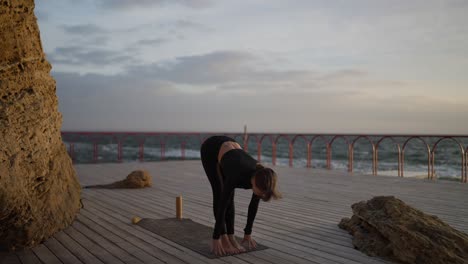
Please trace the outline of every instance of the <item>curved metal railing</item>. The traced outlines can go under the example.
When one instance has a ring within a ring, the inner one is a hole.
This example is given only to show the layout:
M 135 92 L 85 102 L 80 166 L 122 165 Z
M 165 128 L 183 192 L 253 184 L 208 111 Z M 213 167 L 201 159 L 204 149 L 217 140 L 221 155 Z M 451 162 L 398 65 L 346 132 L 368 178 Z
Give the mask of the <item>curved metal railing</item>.
M 284 134 L 262 133 L 253 133 L 246 135 L 239 133 L 213 133 L 191 132 L 82 132 L 64 131 L 61 136 L 67 139 L 69 156 L 75 161 L 75 144 L 78 138 L 83 137 L 87 138 L 93 145 L 93 162 L 98 162 L 98 156 L 100 140 L 103 136 L 111 136 L 117 145 L 117 162 L 123 162 L 123 146 L 127 138 L 131 136 L 138 138 L 138 161 L 144 162 L 144 149 L 146 140 L 151 137 L 159 137 L 159 142 L 161 149 L 161 160 L 165 160 L 166 146 L 169 137 L 177 137 L 180 142 L 181 159 L 186 159 L 186 143 L 189 138 L 194 137 L 198 139 L 200 146 L 206 138 L 212 135 L 219 134 L 230 136 L 243 144 L 244 149 L 248 151 L 249 140 L 254 140 L 257 146 L 257 160 L 261 162 L 262 145 L 267 138 L 272 146 L 272 164 L 276 166 L 277 156 L 277 146 L 280 139 L 284 139 L 288 141 L 289 151 L 289 166 L 293 168 L 294 152 L 294 146 L 300 138 L 306 145 L 306 167 L 312 167 L 312 149 L 315 141 L 320 139 L 325 145 L 326 151 L 326 169 L 332 169 L 332 151 L 333 143 L 339 139 L 343 139 L 347 147 L 347 168 L 348 172 L 353 172 L 354 162 L 354 150 L 355 146 L 358 141 L 367 141 L 370 145 L 372 149 L 372 175 L 378 175 L 379 147 L 384 140 L 391 140 L 396 148 L 398 155 L 397 161 L 398 165 L 398 177 L 404 177 L 405 151 L 409 143 L 416 140 L 422 143 L 427 155 L 427 179 L 435 179 L 435 165 L 436 151 L 439 144 L 445 140 L 450 140 L 456 143 L 460 150 L 461 166 L 461 182 L 468 183 L 468 146 L 464 147 L 462 143 L 458 139 L 463 138 L 468 139 L 468 136 L 456 135 L 373 135 L 347 134 Z M 437 138 L 436 142 L 431 147 L 427 140 L 429 138 Z M 395 138 L 407 138 L 401 146 Z

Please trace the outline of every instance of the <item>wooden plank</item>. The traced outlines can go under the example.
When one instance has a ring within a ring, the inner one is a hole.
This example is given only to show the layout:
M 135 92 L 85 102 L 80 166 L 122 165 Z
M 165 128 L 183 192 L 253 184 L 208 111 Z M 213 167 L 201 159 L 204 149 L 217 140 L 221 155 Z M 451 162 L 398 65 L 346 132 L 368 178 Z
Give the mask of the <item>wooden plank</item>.
M 118 230 L 119 234 L 124 235 L 129 242 L 142 249 L 149 254 L 157 259 L 162 262 L 185 263 L 180 259 L 177 256 L 169 254 L 159 248 L 154 246 L 153 243 L 159 243 L 155 239 L 151 239 L 147 241 L 139 236 L 140 235 L 139 231 L 131 230 L 135 229 L 127 223 L 112 222 L 112 220 L 108 220 L 112 217 L 102 214 L 100 216 L 100 220 L 95 223 L 105 224 L 109 226 Z
M 325 262 L 319 262 L 310 260 L 303 258 L 302 258 L 273 249 L 267 249 L 264 254 L 266 254 L 270 256 L 270 258 L 279 260 L 278 262 L 285 260 L 281 263 L 291 263 L 300 264 L 315 263 L 320 264 Z M 329 263 L 333 263 L 335 262 L 331 262 Z
M 262 264 L 268 264 L 273 263 L 272 261 L 263 259 L 261 258 L 255 257 L 255 261 L 252 260 L 252 256 L 254 256 L 254 255 L 250 253 L 245 253 L 247 254 L 241 254 L 236 256 L 236 258 L 243 260 L 249 263 Z
M 280 186 L 286 198 L 281 201 L 261 208 L 256 220 L 255 235 L 263 243 L 271 247 L 272 250 L 253 252 L 251 258 L 239 257 L 224 258 L 224 263 L 249 263 L 255 262 L 276 263 L 286 262 L 295 263 L 313 262 L 320 263 L 387 263 L 387 261 L 368 257 L 351 247 L 351 236 L 336 226 L 342 217 L 351 217 L 350 205 L 355 202 L 368 199 L 376 195 L 394 195 L 415 207 L 431 214 L 435 214 L 451 225 L 461 230 L 468 230 L 468 223 L 462 219 L 468 218 L 468 209 L 463 203 L 466 199 L 467 185 L 385 177 L 378 177 L 355 175 L 346 175 L 342 172 L 319 171 L 301 168 L 294 169 L 275 167 L 279 175 L 288 175 L 287 180 L 281 177 Z M 164 162 L 149 164 L 119 164 L 92 166 L 84 166 L 77 171 L 81 181 L 91 184 L 111 182 L 122 179 L 126 175 L 118 176 L 123 171 L 144 166 L 154 175 L 161 176 L 153 179 L 154 187 L 140 190 L 84 190 L 83 197 L 92 201 L 90 205 L 92 213 L 97 215 L 103 213 L 107 219 L 100 224 L 110 223 L 115 225 L 116 232 L 130 233 L 125 225 L 130 215 L 154 217 L 172 217 L 175 212 L 173 197 L 183 193 L 186 216 L 204 224 L 213 225 L 213 219 L 211 205 L 211 191 L 199 161 L 185 161 L 183 162 Z M 137 237 L 147 243 L 155 239 L 161 243 L 158 247 L 163 248 L 171 242 L 142 231 Z M 236 208 L 247 208 L 250 197 L 249 192 L 238 192 L 236 196 Z M 236 219 L 245 222 L 246 213 L 237 209 Z M 236 224 L 236 231 L 242 231 L 242 225 Z M 89 175 L 100 175 L 105 178 L 93 178 Z M 175 253 L 164 248 L 169 255 Z M 163 177 L 166 175 L 177 175 L 177 177 Z M 181 255 L 190 254 L 182 251 Z
M 375 186 L 368 186 L 363 190 L 356 189 L 356 185 L 355 187 L 354 185 L 351 191 L 354 196 L 357 194 L 362 196 L 365 192 L 369 192 L 369 190 L 373 190 L 376 189 Z M 343 195 L 343 191 L 334 189 L 332 193 L 339 193 L 339 198 L 344 198 L 343 202 L 344 201 L 348 204 L 350 200 L 349 197 L 342 197 Z M 330 201 L 334 198 L 330 196 L 330 191 L 326 190 L 324 190 L 328 192 L 322 194 L 329 197 L 326 198 Z M 311 193 L 315 195 L 315 193 L 324 191 L 323 188 L 320 188 L 316 189 L 312 192 Z M 289 193 L 295 194 L 293 193 L 304 193 L 304 191 L 300 192 L 297 190 L 295 190 Z M 425 198 L 422 202 L 430 204 L 427 198 Z M 369 195 L 370 196 L 365 197 L 363 196 L 360 200 L 366 199 L 374 195 Z M 294 201 L 298 200 L 300 201 L 300 198 L 298 199 L 299 196 L 295 196 L 297 197 L 294 197 Z M 460 209 L 463 211 L 468 210 L 462 206 Z M 433 194 L 434 192 L 430 191 L 432 192 L 428 192 L 428 193 Z M 419 197 L 415 196 L 414 198 L 416 199 Z M 443 208 L 435 208 L 438 209 L 445 209 Z M 451 213 L 454 210 L 450 210 Z M 342 204 L 343 204 L 341 201 L 340 206 Z M 414 193 L 414 189 L 412 192 Z M 329 209 L 333 210 L 332 208 Z M 394 193 L 389 193 L 392 194 Z
M 347 211 L 350 212 L 349 205 L 346 206 L 342 205 L 344 206 L 340 206 L 343 208 Z M 291 205 L 294 205 L 289 203 L 288 202 L 288 207 L 291 207 Z M 330 210 L 330 208 L 326 208 L 326 210 Z M 307 208 L 306 209 L 307 211 Z
M 68 228 L 63 231 L 76 241 L 83 247 L 85 248 L 92 254 L 103 262 L 113 264 L 113 263 L 118 264 L 123 264 L 123 262 L 114 256 L 112 255 L 104 248 L 90 240 L 72 226 Z
M 319 251 L 314 251 L 315 254 L 317 254 L 323 258 L 328 259 L 326 258 L 336 259 L 339 261 L 337 262 L 346 263 L 352 263 L 352 260 L 346 259 L 345 258 L 333 255 L 334 254 L 323 253 Z M 302 247 L 302 251 L 301 255 L 309 255 L 310 249 L 308 248 L 304 248 L 304 247 L 300 245 L 295 244 L 293 245 L 289 245 L 288 251 L 289 250 L 293 248 L 297 249 L 298 247 Z M 125 203 L 126 202 L 122 200 L 118 201 L 118 199 L 114 197 L 113 197 L 109 200 L 112 201 L 117 201 L 120 205 L 120 209 Z M 109 193 L 107 193 L 100 199 L 110 199 L 107 197 L 109 197 Z M 200 216 L 199 218 L 196 214 L 194 215 L 193 215 L 192 219 L 200 219 Z M 287 242 L 281 241 L 280 243 L 282 247 L 286 246 L 284 244 L 289 242 Z M 319 257 L 315 256 L 313 257 L 319 258 L 316 260 L 324 262 L 322 261 L 324 260 Z M 263 237 L 268 241 L 270 237 Z M 138 205 L 134 204 L 133 203 L 133 207 L 136 207 Z M 149 208 L 148 206 L 147 211 Z M 206 219 L 201 218 L 204 220 Z
M 456 214 L 455 217 L 457 217 L 457 216 Z M 361 200 L 362 200 L 362 199 L 361 198 Z M 349 210 L 349 209 L 348 208 L 348 210 Z M 440 214 L 439 213 L 439 215 L 440 215 Z M 442 215 L 442 217 L 443 217 L 443 216 Z M 457 219 L 458 219 L 459 218 L 457 218 Z
M 50 264 L 59 264 L 63 263 L 43 244 L 41 244 L 33 248 L 32 249 L 32 250 L 38 257 L 42 262 Z
M 81 264 L 82 262 L 77 258 L 67 249 L 59 242 L 53 237 L 49 238 L 44 244 L 49 250 L 55 254 L 57 258 L 61 260 L 63 263 L 76 264 Z
M 232 259 L 232 257 L 231 257 L 225 257 L 224 256 L 223 261 L 230 263 L 243 263 L 239 260 Z M 208 261 L 213 262 L 219 260 L 210 260 L 202 256 L 197 253 L 193 252 L 195 254 L 201 257 L 202 262 L 204 263 Z M 106 209 L 100 208 L 96 208 L 96 213 L 98 210 L 104 212 L 106 211 Z M 125 209 L 125 207 L 121 205 L 120 209 Z M 191 262 L 194 262 L 193 258 L 192 257 Z M 93 203 L 97 202 L 95 201 L 91 202 Z M 139 229 L 141 228 L 137 226 L 136 228 L 140 228 Z M 142 229 L 143 230 L 146 232 L 147 232 L 146 230 Z M 115 216 L 113 213 L 109 213 L 109 214 L 113 214 Z M 152 234 L 150 231 L 149 234 Z M 191 250 L 186 250 L 189 251 Z M 181 247 L 180 245 L 179 247 Z
M 130 253 L 142 261 L 146 263 L 150 262 L 153 263 L 163 263 L 159 254 L 157 254 L 161 252 L 156 249 L 149 249 L 150 245 L 146 245 L 134 237 L 133 233 L 124 232 L 120 229 L 104 221 L 106 216 L 99 212 L 95 212 L 99 215 L 98 219 L 94 216 L 98 215 L 88 210 L 86 211 L 82 211 L 80 214 L 79 221 L 85 225 L 90 226 L 95 226 L 96 230 L 97 228 L 101 234 L 105 234 L 107 238 L 120 247 L 123 247 L 129 250 Z M 156 250 L 156 253 L 152 252 Z
M 354 192 L 354 189 L 362 185 L 368 187 L 365 181 L 362 181 L 366 179 L 371 179 L 374 183 L 379 189 L 385 188 L 387 186 L 392 186 L 396 184 L 387 185 L 375 177 L 366 177 L 350 176 L 350 178 L 342 177 L 335 177 L 331 179 L 328 177 L 305 177 L 302 175 L 295 175 L 300 177 L 288 177 L 288 181 L 280 181 L 280 185 L 283 186 L 295 187 L 296 188 L 299 186 L 303 189 L 302 194 L 304 189 L 309 188 L 313 189 L 320 181 L 324 182 L 320 188 L 314 188 L 319 191 L 323 189 L 330 197 L 329 189 L 338 189 L 329 187 L 333 184 L 333 180 L 342 182 L 350 192 L 355 194 L 359 192 Z M 417 187 L 422 190 L 426 187 L 431 187 L 425 189 L 435 190 L 433 191 L 439 192 L 438 188 L 440 187 L 440 184 L 433 184 L 431 181 L 428 185 L 423 182 L 418 182 Z M 297 170 L 299 169 L 291 169 L 287 168 L 288 176 L 293 176 L 298 173 Z M 432 195 L 432 192 L 424 192 L 422 193 L 417 193 L 417 197 L 424 197 L 425 194 Z M 409 192 L 414 194 L 415 188 L 411 187 L 410 188 L 406 188 Z M 446 196 L 446 197 L 451 195 L 451 192 L 443 192 Z M 405 188 L 407 186 L 402 184 L 397 187 Z M 293 180 L 299 180 L 301 185 L 296 184 L 298 183 Z M 359 182 L 352 182 L 357 179 L 355 178 L 359 178 Z M 368 191 L 373 189 L 367 188 L 363 190 Z M 293 184 L 288 184 L 291 180 L 292 178 Z M 457 187 L 460 187 L 460 184 L 456 184 Z M 312 173 L 306 171 L 307 175 L 308 174 Z M 403 181 L 407 179 L 402 179 Z M 402 181 L 396 182 L 398 183 Z
M 67 233 L 63 232 L 58 233 L 53 236 L 65 247 L 82 262 L 87 264 L 102 263 L 104 263 L 102 261 L 88 251 L 86 248 L 81 245 L 76 241 L 70 237 Z
M 302 237 L 298 236 L 294 236 L 297 237 L 304 239 L 308 239 L 309 238 L 302 235 Z M 270 226 L 275 227 L 276 231 L 278 231 L 278 227 L 277 229 L 274 224 L 270 223 L 269 224 Z M 127 195 L 125 196 L 127 199 L 131 197 Z M 278 218 L 275 218 L 275 222 L 279 221 L 278 220 Z M 157 198 L 159 199 L 157 200 L 161 202 L 161 198 Z M 134 206 L 138 207 L 138 206 L 135 202 Z M 288 235 L 291 235 L 290 231 L 289 233 L 288 231 Z M 322 241 L 324 240 L 320 239 L 321 243 L 323 243 Z M 344 234 L 345 234 L 345 232 L 341 232 Z M 342 239 L 343 237 L 341 236 L 340 238 Z M 323 238 L 323 236 L 319 237 L 322 238 Z M 351 248 L 351 246 L 346 246 L 349 247 Z M 191 206 L 188 207 L 192 208 Z M 189 198 L 190 200 L 192 199 L 190 198 Z M 144 205 L 147 206 L 149 205 Z M 270 231 L 269 229 L 268 232 Z M 280 226 L 279 224 L 278 226 Z M 262 229 L 261 227 L 260 229 Z
M 129 253 L 122 247 L 120 247 L 106 239 L 108 232 L 104 232 L 103 237 L 94 229 L 96 225 L 90 225 L 90 228 L 89 228 L 79 220 L 83 217 L 79 217 L 73 224 L 73 227 L 89 239 L 95 243 L 101 246 L 106 249 L 109 253 L 119 259 L 123 262 L 127 264 L 133 264 L 144 263 Z M 100 229 L 101 232 L 104 229 Z
M 26 249 L 16 252 L 16 254 L 19 258 L 23 264 L 40 264 L 42 263 L 34 253 L 31 249 Z
M 230 263 L 230 262 L 223 258 L 226 262 L 222 261 L 218 259 L 211 259 L 209 260 L 197 253 L 183 247 L 173 242 L 148 231 L 144 229 L 139 226 L 134 226 L 135 229 L 145 233 L 148 236 L 157 240 L 158 241 L 151 240 L 153 245 L 159 246 L 169 253 L 180 257 L 187 261 L 189 261 L 192 263 L 198 263 L 198 260 L 203 261 L 199 263 Z M 113 214 L 113 217 L 122 221 L 129 221 L 128 217 L 125 217 L 117 214 Z
M 101 224 L 99 225 L 113 226 L 118 229 L 120 233 L 132 235 L 141 240 L 147 243 L 147 247 L 148 246 L 154 247 L 155 244 L 161 247 L 165 250 L 169 252 L 169 254 L 164 252 L 167 256 L 166 257 L 173 255 L 183 259 L 184 260 L 191 263 L 205 263 L 208 259 L 201 257 L 195 258 L 192 256 L 187 256 L 184 251 L 180 250 L 181 246 L 176 246 L 168 245 L 161 240 L 157 239 L 150 234 L 154 234 L 138 226 L 130 226 L 127 224 L 122 222 L 123 219 L 129 219 L 126 221 L 130 221 L 130 219 L 124 217 L 118 218 L 118 213 L 107 211 L 107 209 L 105 208 L 94 209 L 91 204 L 95 202 L 86 201 L 87 205 L 88 205 L 87 209 L 91 214 L 95 214 L 99 213 L 102 220 L 96 220 L 95 222 Z M 175 259 L 165 259 L 169 262 L 173 263 Z M 150 248 L 148 251 L 154 252 L 156 250 L 154 248 Z M 161 258 L 161 251 L 157 255 Z M 83 213 L 84 216 L 88 216 L 87 213 Z M 217 262 L 215 259 L 209 262 Z M 181 262 L 181 259 L 177 259 L 177 261 Z M 156 248 L 157 251 L 161 249 Z
M 321 250 L 327 252 L 331 252 L 332 249 L 333 253 L 336 250 L 341 250 L 340 254 L 346 255 L 344 254 L 348 253 L 351 254 L 351 259 L 354 258 L 360 258 L 356 254 L 355 250 L 349 246 L 349 251 L 344 248 L 337 247 L 336 245 L 332 244 L 326 245 L 331 249 L 329 250 L 328 250 L 323 247 L 324 242 L 319 240 L 313 240 L 309 239 L 308 243 L 308 247 L 315 249 Z M 263 231 L 270 233 L 270 236 L 285 240 L 287 241 L 294 242 L 294 240 L 288 238 L 290 237 L 289 233 L 285 238 L 285 234 L 281 234 L 275 235 L 272 234 L 272 230 L 268 228 L 262 228 Z M 131 199 L 131 195 L 127 194 L 126 193 L 125 198 L 126 200 Z M 125 204 L 126 201 L 122 200 L 121 199 L 121 204 Z M 135 202 L 133 205 L 134 207 L 138 207 L 138 206 Z M 144 206 L 148 208 L 149 205 L 148 204 Z M 191 209 L 186 209 L 186 213 L 189 210 Z M 119 193 L 115 193 L 116 196 Z M 361 258 L 360 261 L 364 261 Z M 134 201 L 139 201 L 137 200 L 131 200 Z M 365 258 L 368 259 L 367 255 Z
M 110 226 L 106 225 L 104 229 L 100 224 L 94 222 L 85 216 L 81 213 L 78 217 L 78 221 L 84 225 L 91 228 L 92 226 L 93 231 L 103 236 L 116 246 L 123 249 L 136 258 L 140 261 L 147 263 L 160 263 L 160 260 L 152 256 L 140 248 L 126 241 L 124 236 L 119 236 L 117 229 L 114 229 Z M 93 216 L 92 219 L 97 218 Z M 117 234 L 113 233 L 112 231 L 116 232 Z
M 21 264 L 21 262 L 17 255 L 16 254 L 8 252 L 0 252 L 0 264 Z

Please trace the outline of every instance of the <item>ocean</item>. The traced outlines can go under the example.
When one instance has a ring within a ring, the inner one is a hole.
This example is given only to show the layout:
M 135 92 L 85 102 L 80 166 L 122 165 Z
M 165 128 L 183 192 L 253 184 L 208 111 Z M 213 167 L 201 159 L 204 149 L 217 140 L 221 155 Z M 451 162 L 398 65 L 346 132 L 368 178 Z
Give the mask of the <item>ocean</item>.
M 117 140 L 122 141 L 122 162 L 129 162 L 139 161 L 140 144 L 143 140 L 143 135 L 128 135 L 124 138 L 120 135 L 84 135 L 63 133 L 63 138 L 68 150 L 73 142 L 73 156 L 75 164 L 94 163 L 93 153 L 96 141 L 97 154 L 96 158 L 98 163 L 107 163 L 118 162 L 118 147 Z M 198 135 L 155 135 L 144 137 L 144 153 L 143 161 L 148 162 L 166 160 L 182 160 L 181 146 L 185 143 L 185 160 L 200 160 L 200 140 Z M 461 151 L 457 143 L 449 139 L 445 139 L 437 146 L 435 158 L 435 176 L 455 180 L 461 178 Z M 417 176 L 427 176 L 428 162 L 427 147 L 423 142 L 417 139 L 412 139 L 405 148 L 404 172 L 406 177 Z M 389 139 L 384 139 L 380 145 L 378 151 L 378 175 L 397 175 L 398 167 L 398 152 L 396 144 Z M 372 146 L 367 140 L 360 138 L 354 146 L 354 172 L 368 174 L 372 174 Z M 346 171 L 348 164 L 347 144 L 343 138 L 337 138 L 332 145 L 332 169 Z M 326 144 L 318 139 L 312 144 L 312 168 L 326 168 Z M 293 158 L 293 167 L 307 167 L 307 143 L 299 137 L 294 144 Z M 289 166 L 289 141 L 283 137 L 277 144 L 277 153 L 276 166 Z M 272 145 L 268 137 L 262 141 L 261 163 L 272 164 Z M 257 160 L 257 142 L 251 135 L 247 151 Z M 440 137 L 423 137 L 431 148 Z M 466 150 L 468 144 L 468 136 L 456 138 Z M 400 136 L 393 139 L 402 146 L 408 137 Z M 236 134 L 235 139 L 242 144 L 242 134 Z M 377 142 L 381 137 L 371 137 L 373 142 Z M 351 136 L 347 138 L 352 142 L 357 136 Z M 307 140 L 311 139 L 313 135 L 306 135 Z M 326 140 L 330 140 L 333 136 L 325 136 Z M 203 138 L 209 134 L 201 134 Z M 272 135 L 274 139 L 278 135 Z M 164 149 L 164 160 L 162 153 Z

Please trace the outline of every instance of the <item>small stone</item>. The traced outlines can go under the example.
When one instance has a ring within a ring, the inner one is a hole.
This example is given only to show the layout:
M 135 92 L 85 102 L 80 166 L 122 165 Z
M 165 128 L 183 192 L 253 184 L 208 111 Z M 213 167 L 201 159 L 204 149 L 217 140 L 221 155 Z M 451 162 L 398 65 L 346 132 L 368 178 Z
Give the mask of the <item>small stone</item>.
M 135 224 L 136 224 L 142 220 L 140 217 L 135 216 L 135 217 L 132 218 L 132 223 Z

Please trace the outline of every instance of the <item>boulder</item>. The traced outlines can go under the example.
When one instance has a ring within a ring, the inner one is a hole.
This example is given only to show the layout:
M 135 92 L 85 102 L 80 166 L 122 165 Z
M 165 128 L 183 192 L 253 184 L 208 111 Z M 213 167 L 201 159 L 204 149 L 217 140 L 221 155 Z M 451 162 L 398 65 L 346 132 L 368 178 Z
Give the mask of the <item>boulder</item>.
M 98 185 L 93 185 L 85 186 L 85 188 L 103 188 L 107 189 L 122 188 L 138 188 L 151 187 L 152 185 L 152 178 L 150 174 L 146 171 L 142 170 L 137 170 L 132 172 L 123 180 L 108 184 Z
M 50 74 L 51 66 L 46 59 L 43 52 L 38 27 L 34 13 L 34 0 L 0 0 L 0 7 L 0 246 L 12 250 L 36 245 L 72 223 L 80 208 L 80 186 L 76 178 L 76 174 L 61 137 L 62 116 L 58 111 L 58 100 L 56 94 L 56 83 Z
M 378 256 L 402 263 L 416 263 L 435 264 L 450 263 L 455 264 L 468 263 L 468 235 L 452 228 L 435 216 L 429 215 L 407 205 L 402 201 L 392 196 L 379 196 L 367 201 L 363 201 L 352 205 L 353 214 L 351 218 L 343 218 L 338 226 L 348 231 L 353 237 L 353 243 L 354 247 L 371 256 Z

